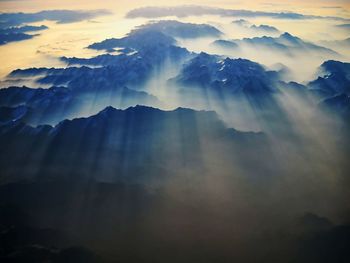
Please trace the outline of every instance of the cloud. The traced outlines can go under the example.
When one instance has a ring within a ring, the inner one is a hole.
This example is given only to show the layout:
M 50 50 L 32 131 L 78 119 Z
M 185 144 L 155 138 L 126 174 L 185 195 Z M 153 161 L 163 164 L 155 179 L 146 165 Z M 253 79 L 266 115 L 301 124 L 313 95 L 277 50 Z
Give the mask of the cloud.
M 64 10 L 47 10 L 34 13 L 0 13 L 0 28 L 4 28 L 13 26 L 17 26 L 21 25 L 25 23 L 30 23 L 42 21 L 46 20 L 53 21 L 61 24 L 64 23 L 72 23 L 94 18 L 98 16 L 107 15 L 111 13 L 106 10 L 94 10 L 86 11 Z
M 223 33 L 213 26 L 206 24 L 201 24 L 183 23 L 173 20 L 164 20 L 156 22 L 155 21 L 139 26 L 133 30 L 125 37 L 117 39 L 113 38 L 89 45 L 89 48 L 99 50 L 112 50 L 116 47 L 129 47 L 138 49 L 143 48 L 146 46 L 156 46 L 160 44 L 166 46 L 172 45 L 176 43 L 175 37 L 186 39 L 205 37 L 220 37 Z
M 191 16 L 214 15 L 224 16 L 241 17 L 268 17 L 280 19 L 328 19 L 344 21 L 348 21 L 350 20 L 341 17 L 329 16 L 324 16 L 306 15 L 298 13 L 292 12 L 267 12 L 261 11 L 241 10 L 218 8 L 208 7 L 204 6 L 184 5 L 185 6 L 163 7 L 144 7 L 131 10 L 126 16 L 128 18 L 138 18 L 136 17 L 153 18 L 171 16 L 184 17 Z
M 348 24 L 344 24 L 336 25 L 336 27 L 344 29 L 350 29 L 350 23 Z
M 306 42 L 301 39 L 286 32 L 278 37 L 266 37 L 268 36 L 249 38 L 245 38 L 241 40 L 233 40 L 230 42 L 239 45 L 247 45 L 253 48 L 263 48 L 263 47 L 271 49 L 275 52 L 279 51 L 280 52 L 292 55 L 295 52 L 305 51 L 308 52 L 317 52 L 318 55 L 323 53 L 336 55 L 337 53 L 330 49 L 320 46 L 314 44 L 310 42 Z
M 324 7 L 320 7 L 323 9 L 344 9 L 340 6 L 322 6 Z
M 43 11 L 35 13 L 0 13 L 0 45 L 6 44 L 10 42 L 19 41 L 30 39 L 36 36 L 31 34 L 25 34 L 28 32 L 43 30 L 49 28 L 44 25 L 38 26 L 30 26 L 25 24 L 28 23 L 38 22 L 46 20 L 54 21 L 60 24 L 77 22 L 94 18 L 98 16 L 110 14 L 110 12 L 105 10 L 82 11 L 64 10 L 51 10 L 47 11 Z

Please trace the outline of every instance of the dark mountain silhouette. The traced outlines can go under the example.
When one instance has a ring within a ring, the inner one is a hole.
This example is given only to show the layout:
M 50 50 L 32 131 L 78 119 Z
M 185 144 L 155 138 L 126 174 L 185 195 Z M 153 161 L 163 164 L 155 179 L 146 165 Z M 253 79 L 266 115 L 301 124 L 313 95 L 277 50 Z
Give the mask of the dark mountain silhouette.
M 162 176 L 177 173 L 182 169 L 201 169 L 201 152 L 203 148 L 201 141 L 209 141 L 212 149 L 223 144 L 231 145 L 232 149 L 242 144 L 248 150 L 250 142 L 255 144 L 254 148 L 264 141 L 262 135 L 238 132 L 232 129 L 227 129 L 214 112 L 203 112 L 180 108 L 173 111 L 163 111 L 153 108 L 138 106 L 124 110 L 117 110 L 110 107 L 91 117 L 64 121 L 54 127 L 46 126 L 31 127 L 17 121 L 1 126 L 0 131 L 1 143 L 9 151 L 1 153 L 2 177 L 12 180 L 18 177 L 34 177 L 38 174 L 45 174 L 48 179 L 52 176 L 65 177 L 73 175 L 104 181 L 116 181 L 120 180 L 133 181 L 142 178 L 155 176 L 159 182 Z M 58 171 L 55 167 L 61 167 Z

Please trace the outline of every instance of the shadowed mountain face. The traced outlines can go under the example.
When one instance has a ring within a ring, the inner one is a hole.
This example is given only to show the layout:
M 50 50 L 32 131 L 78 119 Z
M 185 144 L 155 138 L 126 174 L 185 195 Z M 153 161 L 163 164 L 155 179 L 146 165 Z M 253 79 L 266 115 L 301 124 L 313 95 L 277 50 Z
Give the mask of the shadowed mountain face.
M 154 71 L 161 69 L 166 61 L 177 64 L 189 57 L 191 53 L 185 49 L 174 45 L 176 43 L 175 39 L 162 33 L 162 29 L 148 29 L 148 24 L 133 31 L 125 37 L 120 39 L 108 39 L 100 43 L 96 43 L 89 46 L 90 48 L 107 50 L 111 51 L 116 47 L 123 48 L 118 55 L 104 54 L 88 59 L 62 57 L 61 60 L 69 65 L 86 65 L 82 67 L 54 68 L 34 68 L 14 70 L 9 76 L 11 78 L 26 77 L 30 78 L 39 76 L 35 81 L 40 84 L 59 85 L 65 85 L 72 90 L 76 92 L 101 91 L 111 89 L 117 89 L 126 85 L 132 84 L 141 87 Z M 98 66 L 93 68 L 87 66 Z
M 5 124 L 22 119 L 27 115 L 28 109 L 24 106 L 19 106 L 17 107 L 0 107 L 0 114 L 1 112 L 0 122 L 1 124 Z
M 124 180 L 131 182 L 140 178 L 146 178 L 156 174 L 164 176 L 174 173 L 173 166 L 178 167 L 176 172 L 182 169 L 203 169 L 200 156 L 203 150 L 201 143 L 206 141 L 211 142 L 203 147 L 217 147 L 225 142 L 232 147 L 245 141 L 253 140 L 259 143 L 259 135 L 240 133 L 226 128 L 214 112 L 198 112 L 186 109 L 179 109 L 169 112 L 165 112 L 157 109 L 138 106 L 124 111 L 109 107 L 94 116 L 84 119 L 75 119 L 71 121 L 64 121 L 54 127 L 42 126 L 35 128 L 23 124 L 20 120 L 1 126 L 1 141 L 3 145 L 14 151 L 10 160 L 3 155 L 1 159 L 3 170 L 2 175 L 10 180 L 16 179 L 16 175 L 36 177 L 36 172 L 59 177 L 82 176 L 102 181 L 115 181 Z M 19 162 L 24 165 L 20 167 L 21 171 L 17 170 Z M 22 154 L 14 154 L 21 148 Z M 59 171 L 55 171 L 54 167 L 61 167 Z M 264 137 L 260 136 L 261 143 Z M 178 156 L 182 156 L 179 160 Z
M 192 55 L 185 49 L 172 45 L 168 46 L 156 43 L 158 38 L 152 38 L 152 44 L 148 44 L 139 39 L 137 43 L 145 43 L 140 51 L 124 49 L 121 54 L 115 55 L 106 54 L 87 59 L 62 57 L 61 60 L 70 65 L 85 65 L 80 67 L 54 68 L 40 68 L 18 69 L 11 72 L 9 78 L 15 79 L 20 78 L 27 80 L 35 79 L 36 83 L 43 85 L 51 85 L 49 89 L 36 89 L 12 87 L 0 90 L 0 106 L 13 107 L 25 104 L 31 113 L 26 116 L 26 122 L 36 125 L 41 124 L 55 124 L 64 119 L 96 113 L 109 105 L 120 108 L 125 108 L 139 104 L 147 105 L 160 106 L 161 102 L 154 96 L 145 91 L 141 90 L 143 85 L 148 81 L 153 73 L 161 69 L 166 62 L 179 63 Z
M 322 100 L 321 106 L 337 115 L 338 115 L 342 116 L 346 121 L 350 115 L 350 96 L 346 94 L 338 94 L 340 95 L 336 95 L 333 97 L 328 98 L 323 101 Z
M 260 127 L 256 130 L 268 131 L 263 127 L 266 123 L 271 122 L 271 118 L 279 120 L 273 123 L 286 120 L 285 114 L 274 97 L 279 91 L 279 73 L 274 71 L 269 71 L 259 64 L 245 59 L 233 59 L 201 53 L 182 66 L 180 73 L 175 78 L 171 79 L 168 83 L 178 89 L 178 93 L 182 101 L 189 101 L 191 104 L 191 99 L 203 107 L 217 111 L 224 119 L 227 123 L 239 123 L 241 119 L 250 119 L 248 126 L 244 127 Z
M 12 119 L 20 118 L 22 122 L 33 125 L 48 124 L 56 124 L 65 119 L 84 115 L 89 112 L 96 112 L 100 110 L 107 104 L 114 105 L 118 107 L 123 108 L 140 103 L 147 105 L 157 105 L 159 102 L 156 97 L 150 95 L 145 92 L 129 89 L 125 87 L 116 87 L 116 88 L 100 86 L 100 90 L 94 92 L 90 90 L 78 91 L 63 87 L 56 87 L 54 86 L 48 89 L 33 89 L 25 87 L 11 87 L 0 90 L 0 113 L 5 115 L 9 111 L 8 107 L 12 108 L 12 112 L 25 111 L 19 116 Z M 111 100 L 111 96 L 118 99 Z M 6 121 L 12 121 L 8 117 Z
M 320 67 L 320 71 L 323 75 L 315 80 L 308 83 L 307 87 L 295 82 L 287 83 L 281 81 L 281 71 L 269 71 L 259 64 L 246 59 L 232 59 L 219 56 L 202 53 L 185 63 L 180 74 L 171 80 L 182 86 L 184 90 L 189 89 L 211 90 L 213 92 L 224 94 L 227 99 L 231 95 L 238 96 L 244 94 L 259 97 L 279 91 L 280 87 L 292 89 L 297 92 L 308 93 L 312 96 L 315 95 L 320 95 L 324 98 L 330 97 L 341 94 L 349 94 L 349 80 L 350 72 L 349 63 L 345 63 L 338 61 L 326 61 Z
M 330 196 L 324 191 L 311 191 L 309 184 L 315 182 L 308 176 L 309 172 L 298 168 L 299 161 L 282 151 L 276 156 L 275 148 L 264 134 L 243 133 L 226 127 L 214 112 L 196 111 L 182 108 L 172 111 L 163 111 L 153 108 L 139 106 L 125 110 L 117 110 L 110 107 L 91 117 L 64 121 L 55 127 L 47 126 L 31 127 L 16 121 L 0 126 L 0 143 L 8 152 L 0 154 L 0 163 L 2 168 L 0 192 L 1 202 L 1 231 L 0 239 L 6 249 L 0 253 L 1 258 L 28 258 L 42 262 L 49 259 L 55 262 L 65 262 L 69 259 L 75 262 L 103 262 L 118 259 L 129 261 L 152 259 L 155 252 L 160 262 L 169 258 L 174 248 L 180 255 L 169 262 L 192 262 L 196 260 L 211 262 L 213 258 L 223 263 L 228 259 L 250 259 L 253 263 L 256 257 L 269 258 L 267 262 L 293 256 L 292 262 L 305 262 L 319 258 L 317 250 L 322 247 L 325 255 L 337 254 L 340 258 L 347 258 L 342 247 L 347 242 L 346 227 L 334 225 L 327 219 L 309 214 L 302 216 L 315 202 L 306 202 L 300 206 L 298 195 L 318 197 L 317 208 L 327 210 Z M 287 189 L 296 183 L 287 179 L 292 175 L 303 178 L 304 186 L 294 194 Z M 272 212 L 285 210 L 285 205 L 289 205 L 289 214 Z M 250 252 L 253 248 L 257 251 L 252 259 Z M 297 150 L 299 146 L 289 147 L 289 151 Z M 320 245 L 327 240 L 329 246 Z
M 38 76 L 45 74 L 36 81 L 41 84 L 66 85 L 71 89 L 77 92 L 84 92 L 107 89 L 112 87 L 117 88 L 129 84 L 141 84 L 146 81 L 150 74 L 168 58 L 174 60 L 179 60 L 190 54 L 183 48 L 173 47 L 160 48 L 156 50 L 150 48 L 145 51 L 134 53 L 130 55 L 126 54 L 118 55 L 103 55 L 90 59 L 68 58 L 61 58 L 70 64 L 102 65 L 102 67 L 93 68 L 87 67 L 51 68 L 37 68 L 12 71 L 11 77 Z
M 205 53 L 201 53 L 184 66 L 180 75 L 176 77 L 176 81 L 180 84 L 190 86 L 200 86 L 213 89 L 218 92 L 225 93 L 257 93 L 272 92 L 273 88 L 272 84 L 278 77 L 277 73 L 267 71 L 260 65 L 251 61 L 242 59 L 223 59 L 218 56 L 209 55 Z
M 308 84 L 310 92 L 311 92 L 321 99 L 320 107 L 327 111 L 340 117 L 345 120 L 345 125 L 348 126 L 348 119 L 350 115 L 350 98 L 349 100 L 350 92 L 350 63 L 345 63 L 337 61 L 326 61 L 321 65 L 320 70 L 322 75 L 313 81 Z
M 329 96 L 341 94 L 341 93 L 350 94 L 350 63 L 344 63 L 337 61 L 326 61 L 321 65 L 320 70 L 324 75 L 313 81 L 308 84 L 310 88 L 314 89 L 318 93 L 324 96 Z
M 79 64 L 93 66 L 103 66 L 94 68 L 88 67 L 48 68 L 33 68 L 21 70 L 16 70 L 11 73 L 9 77 L 27 77 L 40 76 L 37 82 L 43 84 L 66 85 L 72 89 L 82 91 L 95 90 L 105 86 L 113 86 L 117 87 L 132 83 L 137 83 L 141 85 L 155 68 L 161 66 L 166 59 L 177 61 L 186 58 L 190 53 L 185 49 L 174 46 L 157 46 L 157 44 L 151 45 L 146 45 L 138 52 L 128 52 L 117 55 L 109 55 L 107 54 L 88 59 L 72 58 L 63 57 L 61 60 L 70 64 Z

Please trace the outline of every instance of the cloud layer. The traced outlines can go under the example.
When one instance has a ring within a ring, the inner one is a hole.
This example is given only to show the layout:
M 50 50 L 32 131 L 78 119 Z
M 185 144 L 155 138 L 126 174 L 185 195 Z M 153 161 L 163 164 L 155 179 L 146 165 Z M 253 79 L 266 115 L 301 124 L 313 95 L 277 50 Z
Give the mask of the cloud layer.
M 266 12 L 262 11 L 240 10 L 231 9 L 217 8 L 202 6 L 197 6 L 188 5 L 184 6 L 164 7 L 143 7 L 132 10 L 126 14 L 126 18 L 135 18 L 139 17 L 150 18 L 155 18 L 171 16 L 184 17 L 191 16 L 214 15 L 224 16 L 231 17 L 269 17 L 279 19 L 330 19 L 342 21 L 348 21 L 350 20 L 341 17 L 329 16 L 324 16 L 306 15 L 298 13 L 292 12 Z

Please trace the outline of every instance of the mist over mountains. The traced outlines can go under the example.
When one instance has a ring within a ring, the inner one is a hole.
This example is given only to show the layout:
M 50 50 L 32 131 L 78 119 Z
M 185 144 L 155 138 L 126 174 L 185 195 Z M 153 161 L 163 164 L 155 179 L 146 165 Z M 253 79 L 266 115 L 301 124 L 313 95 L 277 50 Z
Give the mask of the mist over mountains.
M 267 12 L 186 6 L 188 7 L 148 7 L 132 10 L 126 15 L 129 20 L 141 17 L 167 19 L 142 22 L 123 36 L 106 37 L 83 47 L 94 55 L 88 56 L 78 53 L 55 57 L 61 66 L 33 66 L 13 69 L 2 81 L 0 92 L 0 260 L 6 262 L 299 262 L 346 262 L 349 258 L 347 247 L 350 241 L 349 168 L 350 66 L 344 53 L 284 31 L 267 23 L 250 22 L 244 19 L 265 18 L 299 20 L 345 21 L 337 17 L 314 16 L 290 12 Z M 61 24 L 80 21 L 109 13 L 105 11 L 44 11 L 39 13 L 1 14 L 0 18 L 6 23 L 0 34 L 25 34 L 47 27 L 23 24 L 48 20 Z M 172 20 L 168 17 L 188 17 L 210 15 L 231 18 L 227 24 L 210 22 L 204 23 Z M 239 38 L 226 29 L 233 26 L 256 36 Z M 265 65 L 259 56 L 254 60 L 252 50 L 272 63 Z M 305 68 L 314 73 L 295 76 Z M 285 64 L 286 57 L 298 65 Z
M 332 19 L 342 21 L 347 21 L 349 20 L 341 17 L 320 16 L 308 15 L 292 12 L 267 12 L 247 10 L 241 10 L 218 8 L 205 6 L 185 5 L 183 6 L 168 7 L 162 6 L 164 7 L 153 6 L 137 8 L 130 11 L 126 16 L 129 18 L 139 18 L 137 17 L 155 18 L 171 16 L 184 17 L 191 16 L 214 15 L 233 17 L 267 17 L 283 19 L 293 19 L 297 20 L 312 19 Z
M 250 48 L 264 48 L 276 53 L 280 52 L 289 56 L 293 56 L 297 53 L 305 52 L 309 53 L 314 52 L 318 54 L 326 54 L 337 55 L 337 53 L 330 49 L 310 43 L 304 41 L 299 38 L 292 35 L 286 32 L 275 38 L 265 36 L 261 37 L 247 38 L 240 40 L 225 41 L 223 47 L 227 47 L 227 43 L 232 43 L 233 48 L 241 46 L 247 46 Z M 221 42 L 219 40 L 212 43 L 220 46 Z
M 35 13 L 0 13 L 0 45 L 4 45 L 11 42 L 21 41 L 31 39 L 39 34 L 28 34 L 28 32 L 34 32 L 48 29 L 46 25 L 36 26 L 25 24 L 28 23 L 32 23 L 46 21 L 54 21 L 60 24 L 79 22 L 80 21 L 97 17 L 98 16 L 111 14 L 105 10 L 83 11 L 63 10 L 48 10 Z

